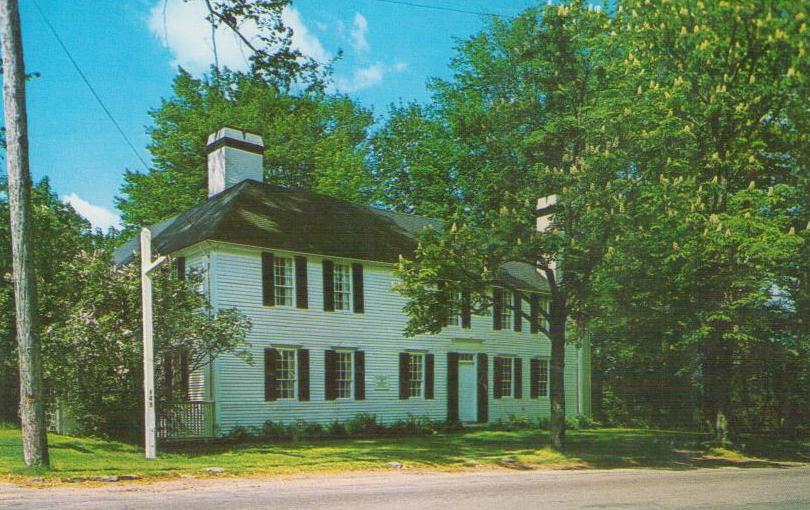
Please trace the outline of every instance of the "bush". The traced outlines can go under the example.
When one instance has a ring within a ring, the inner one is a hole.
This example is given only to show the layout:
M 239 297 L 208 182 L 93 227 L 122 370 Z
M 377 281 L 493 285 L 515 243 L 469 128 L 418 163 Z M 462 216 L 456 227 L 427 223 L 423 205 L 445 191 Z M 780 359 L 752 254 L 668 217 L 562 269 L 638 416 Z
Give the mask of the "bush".
M 374 437 L 382 434 L 385 428 L 382 424 L 378 423 L 375 415 L 364 413 L 360 413 L 352 419 L 348 420 L 343 424 L 347 435 L 354 437 L 362 436 L 363 437 Z
M 429 418 L 410 415 L 409 413 L 408 418 L 393 423 L 387 428 L 387 432 L 393 435 L 426 435 L 435 433 L 440 428 L 446 430 L 450 429 L 450 426 L 445 427 L 441 427 Z

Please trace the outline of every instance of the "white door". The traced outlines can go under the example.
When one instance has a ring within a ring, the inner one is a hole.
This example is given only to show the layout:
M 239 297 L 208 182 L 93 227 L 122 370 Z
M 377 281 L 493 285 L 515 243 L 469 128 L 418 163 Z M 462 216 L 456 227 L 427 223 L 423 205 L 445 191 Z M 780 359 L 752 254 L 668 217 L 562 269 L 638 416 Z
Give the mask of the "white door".
M 477 395 L 476 372 L 474 360 L 472 355 L 462 355 L 459 356 L 459 368 L 458 372 L 459 382 L 459 419 L 463 422 L 477 422 Z

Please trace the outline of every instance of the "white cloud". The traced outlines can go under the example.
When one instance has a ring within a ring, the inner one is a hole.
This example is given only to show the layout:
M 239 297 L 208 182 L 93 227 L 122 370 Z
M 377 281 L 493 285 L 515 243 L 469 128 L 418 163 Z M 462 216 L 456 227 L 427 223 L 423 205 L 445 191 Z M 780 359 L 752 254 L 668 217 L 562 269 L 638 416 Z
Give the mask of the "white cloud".
M 152 9 L 148 21 L 148 28 L 172 54 L 174 58 L 172 64 L 181 66 L 195 74 L 206 72 L 214 61 L 211 27 L 206 18 L 207 11 L 204 0 L 185 1 L 181 0 L 159 0 Z M 282 21 L 293 30 L 292 43 L 303 54 L 320 62 L 326 62 L 332 57 L 324 48 L 317 37 L 307 27 L 296 9 L 289 7 L 282 12 Z M 247 70 L 250 50 L 229 27 L 219 26 L 215 35 L 217 54 L 220 66 L 242 71 Z M 252 42 L 257 40 L 258 29 L 255 23 L 245 23 L 240 28 L 240 32 Z
M 101 229 L 106 232 L 110 227 L 121 228 L 121 221 L 120 217 L 111 211 L 101 206 L 93 204 L 81 198 L 75 193 L 71 193 L 63 198 L 63 202 L 70 204 L 77 213 L 89 221 L 93 227 Z
M 366 36 L 368 29 L 368 23 L 365 17 L 361 13 L 356 13 L 353 22 L 353 26 L 349 36 L 350 43 L 353 49 L 358 52 L 366 52 L 370 50 L 370 46 L 367 40 Z
M 386 75 L 392 72 L 399 73 L 407 70 L 407 64 L 400 62 L 390 66 L 386 66 L 382 64 L 378 63 L 365 67 L 358 68 L 348 77 L 337 76 L 335 79 L 335 88 L 341 92 L 347 93 L 370 88 L 380 84 Z

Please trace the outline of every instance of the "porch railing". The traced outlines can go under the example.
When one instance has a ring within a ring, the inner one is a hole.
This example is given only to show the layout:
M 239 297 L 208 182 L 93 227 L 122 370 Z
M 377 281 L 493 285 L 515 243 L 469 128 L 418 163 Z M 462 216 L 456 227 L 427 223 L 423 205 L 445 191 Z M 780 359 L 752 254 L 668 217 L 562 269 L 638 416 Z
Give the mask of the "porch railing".
M 157 423 L 157 434 L 159 439 L 206 439 L 214 437 L 214 401 L 188 401 L 160 405 Z

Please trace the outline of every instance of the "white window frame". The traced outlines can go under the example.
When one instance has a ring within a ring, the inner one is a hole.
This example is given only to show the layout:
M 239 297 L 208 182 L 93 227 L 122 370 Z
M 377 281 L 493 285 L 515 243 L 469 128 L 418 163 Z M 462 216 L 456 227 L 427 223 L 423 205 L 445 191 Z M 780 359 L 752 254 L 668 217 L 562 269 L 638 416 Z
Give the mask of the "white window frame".
M 505 386 L 503 376 L 506 371 L 501 374 L 501 398 L 514 398 L 515 374 L 515 356 L 498 356 L 501 360 L 502 366 L 508 360 L 510 365 L 509 374 L 509 384 Z M 506 386 L 508 389 L 508 394 L 503 390 Z
M 296 298 L 295 275 L 295 266 L 293 257 L 275 256 L 273 260 L 273 284 L 274 302 L 276 306 L 287 307 L 294 307 Z M 289 299 L 284 302 L 280 299 L 280 292 L 282 289 L 289 292 Z M 286 282 L 281 282 L 281 269 L 288 269 L 289 271 L 284 271 L 284 278 L 289 277 Z
M 335 262 L 333 266 L 333 285 L 334 311 L 339 312 L 352 312 L 353 308 L 353 293 L 352 282 L 353 276 L 351 264 Z M 339 285 L 339 279 L 345 274 L 346 276 L 345 284 Z
M 539 321 L 542 328 L 548 331 L 550 326 L 549 321 L 546 314 L 550 313 L 550 297 L 541 293 L 539 300 L 540 308 L 542 310 L 539 314 Z M 545 314 L 542 312 L 545 311 Z
M 550 374 L 551 370 L 550 365 L 550 358 L 546 357 L 538 357 L 540 364 L 538 371 L 538 379 L 536 382 L 538 389 L 538 398 L 548 398 L 550 395 Z M 540 386 L 541 381 L 545 383 L 545 392 L 540 391 L 541 385 Z M 545 382 L 541 376 L 543 372 L 545 366 Z
M 417 352 L 408 352 L 408 365 L 409 379 L 408 377 L 409 390 L 409 399 L 424 399 L 425 393 L 425 378 L 426 358 L 425 353 Z M 417 380 L 419 381 L 417 385 L 414 385 L 414 372 L 417 372 L 420 376 Z M 414 394 L 414 389 L 418 389 L 418 394 Z M 417 363 L 414 363 L 415 359 L 419 359 Z
M 279 365 L 276 372 L 276 381 L 278 388 L 278 396 L 277 400 L 297 400 L 298 396 L 298 350 L 295 348 L 277 348 Z M 292 355 L 292 379 L 288 378 L 282 378 L 281 376 L 284 364 L 284 356 L 290 354 Z M 292 396 L 283 396 L 284 389 L 282 383 L 291 381 L 292 391 Z
M 514 326 L 514 316 L 515 310 L 513 310 L 515 299 L 514 301 L 515 296 L 513 292 L 503 288 L 502 293 L 501 327 L 501 330 L 513 330 Z
M 449 326 L 454 326 L 461 327 L 462 303 L 462 292 L 454 292 L 451 300 L 450 307 L 447 324 Z
M 335 396 L 336 400 L 353 400 L 355 395 L 354 396 L 355 383 L 354 379 L 355 355 L 355 351 L 351 350 L 335 350 L 335 373 L 336 377 L 335 382 Z M 349 361 L 348 365 L 348 378 L 341 379 L 341 362 L 340 358 L 344 355 L 347 356 Z M 341 396 L 341 382 L 348 382 L 348 396 Z
M 522 313 L 522 320 L 527 317 L 531 318 L 527 321 L 530 323 L 528 328 L 524 325 L 522 329 L 524 331 L 531 331 L 532 324 L 531 317 L 531 310 L 532 294 L 524 294 L 521 300 L 520 313 Z

